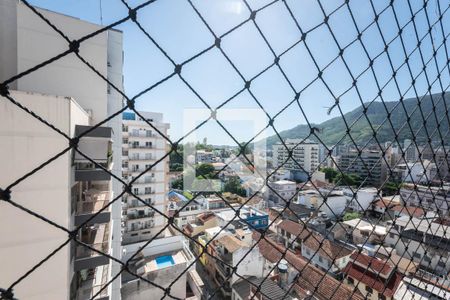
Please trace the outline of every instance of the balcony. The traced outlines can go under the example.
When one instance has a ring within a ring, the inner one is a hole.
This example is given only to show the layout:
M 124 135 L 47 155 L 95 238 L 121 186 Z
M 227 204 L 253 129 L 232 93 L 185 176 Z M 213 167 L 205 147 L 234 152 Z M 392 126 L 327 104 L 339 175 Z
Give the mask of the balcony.
M 78 238 L 80 242 L 88 245 L 94 249 L 105 253 L 109 253 L 109 224 L 103 224 L 95 228 L 91 227 L 87 229 L 82 229 L 82 233 Z M 85 269 L 94 268 L 103 265 L 110 263 L 108 258 L 89 248 L 81 244 L 77 244 L 75 254 L 75 264 L 74 266 L 76 271 Z
M 157 136 L 157 135 L 153 133 L 141 132 L 138 133 L 134 132 L 129 132 L 129 137 L 146 138 L 156 138 Z
M 129 144 L 129 148 L 136 149 L 152 149 L 155 147 L 152 145 L 143 145 Z
M 75 166 L 75 181 L 108 181 L 111 179 L 111 175 L 109 172 L 105 171 L 92 163 L 88 162 L 78 162 Z M 104 163 L 98 163 L 107 170 L 111 170 L 111 156 L 108 161 Z
M 108 127 L 98 127 L 82 136 L 79 141 L 78 146 L 79 151 L 85 155 L 84 156 L 75 150 L 74 159 L 75 162 L 90 162 L 85 156 L 86 156 L 99 163 L 106 163 L 111 160 L 112 148 L 112 129 Z M 86 126 L 76 125 L 75 132 L 75 136 L 79 136 L 92 129 L 92 126 Z
M 130 220 L 141 219 L 148 218 L 152 218 L 155 216 L 155 212 L 154 211 L 146 212 L 144 210 L 140 210 L 135 212 L 127 214 L 127 218 Z
M 109 183 L 103 184 L 93 184 L 89 182 L 77 182 L 72 189 L 72 208 L 75 215 L 75 226 L 79 226 L 88 220 L 87 226 L 99 223 L 108 223 L 110 219 L 110 212 L 109 208 L 103 209 L 109 204 L 111 197 L 110 187 Z M 91 220 L 89 220 L 95 213 L 97 215 Z M 101 209 L 102 211 L 98 213 Z
M 155 180 L 157 179 L 151 178 L 153 179 L 138 180 L 134 182 L 133 181 L 133 186 L 137 185 L 148 184 L 155 183 L 159 183 Z M 138 172 L 140 171 L 135 171 Z M 158 182 L 161 183 L 163 182 Z
M 128 209 L 138 207 L 145 207 L 146 205 L 140 201 L 136 200 L 135 201 L 127 202 L 124 203 L 123 207 L 124 209 Z M 149 205 L 155 205 L 156 201 L 152 200 L 154 201 L 150 201 L 146 202 L 148 206 Z
M 129 157 L 128 160 L 131 161 L 155 161 L 156 159 L 152 157 Z
M 135 223 L 130 225 L 132 226 L 128 227 L 124 227 L 124 233 L 130 233 L 142 230 L 154 228 L 155 224 L 154 222 L 147 222 L 145 223 Z
M 95 295 L 101 290 L 101 292 L 98 296 L 93 299 L 98 300 L 105 300 L 109 299 L 108 291 L 108 287 L 105 287 L 108 282 L 109 276 L 108 271 L 109 265 L 104 265 L 88 271 L 87 279 L 82 279 L 81 275 L 78 275 L 79 281 L 76 299 L 79 300 L 91 299 Z M 103 286 L 104 288 L 102 291 Z

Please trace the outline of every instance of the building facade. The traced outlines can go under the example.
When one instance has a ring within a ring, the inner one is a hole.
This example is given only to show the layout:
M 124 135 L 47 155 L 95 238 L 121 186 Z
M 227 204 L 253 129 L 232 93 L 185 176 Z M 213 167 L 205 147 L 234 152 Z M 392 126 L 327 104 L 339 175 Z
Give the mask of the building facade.
M 154 128 L 166 136 L 169 125 L 163 122 L 163 117 L 161 113 L 143 112 L 138 112 L 145 120 L 133 112 L 124 112 L 122 127 L 123 138 L 122 143 L 122 169 L 123 179 L 128 183 L 132 182 L 132 193 L 138 197 L 128 194 L 123 197 L 124 206 L 123 219 L 124 232 L 123 237 L 123 244 L 127 244 L 144 241 L 153 237 L 167 222 L 162 214 L 167 214 L 168 172 L 168 157 L 162 159 L 168 151 L 166 141 Z
M 72 150 L 62 155 L 29 179 L 12 190 L 12 198 L 17 202 L 70 230 L 84 224 L 77 236 L 77 241 L 87 244 L 95 249 L 121 259 L 120 228 L 121 202 L 117 201 L 88 222 L 89 218 L 107 205 L 121 189 L 120 183 L 111 181 L 111 176 L 81 155 Z M 78 136 L 122 107 L 122 98 L 118 92 L 109 88 L 105 80 L 93 72 L 74 54 L 70 54 L 9 84 L 10 96 L 70 137 Z M 14 292 L 14 296 L 21 299 L 84 299 L 93 295 L 117 273 L 121 266 L 76 242 L 72 241 L 26 278 Z M 68 43 L 38 16 L 21 2 L 9 0 L 0 2 L 0 17 L 2 24 L 0 31 L 0 82 L 5 80 L 67 50 Z M 68 141 L 8 101 L 2 101 L 0 140 L 3 165 L 13 172 L 4 172 L 0 177 L 0 185 L 5 186 L 45 162 L 67 146 Z M 67 240 L 67 233 L 21 212 L 5 202 L 1 202 L 0 223 L 6 222 L 9 226 L 2 226 L 0 249 L 2 266 L 13 272 L 1 272 L 0 285 L 7 286 Z M 122 91 L 122 32 L 114 30 L 106 30 L 85 41 L 78 53 Z M 113 119 L 80 139 L 78 150 L 120 178 L 120 152 L 116 151 L 121 139 L 120 120 Z M 103 27 L 44 9 L 35 8 L 41 14 L 72 39 L 78 39 Z M 115 280 L 100 296 L 114 299 L 120 295 L 120 280 Z
M 386 177 L 386 165 L 383 159 L 382 155 L 382 151 L 372 150 L 365 150 L 360 153 L 354 150 L 351 150 L 347 152 L 342 154 L 339 160 L 339 165 L 340 171 L 346 174 L 351 174 L 358 175 L 365 185 L 378 186 L 381 184 Z
M 291 171 L 293 179 L 305 180 L 315 171 L 316 171 L 319 165 L 319 144 L 311 140 L 291 139 L 286 139 L 285 144 L 277 143 L 273 145 L 273 162 L 274 168 L 282 168 Z

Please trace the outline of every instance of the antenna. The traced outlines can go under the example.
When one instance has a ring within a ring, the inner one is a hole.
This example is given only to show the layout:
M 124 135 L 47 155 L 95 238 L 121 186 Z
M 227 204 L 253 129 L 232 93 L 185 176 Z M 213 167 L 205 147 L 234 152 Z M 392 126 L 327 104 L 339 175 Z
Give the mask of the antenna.
M 99 0 L 100 15 L 100 24 L 103 25 L 102 9 L 102 0 Z

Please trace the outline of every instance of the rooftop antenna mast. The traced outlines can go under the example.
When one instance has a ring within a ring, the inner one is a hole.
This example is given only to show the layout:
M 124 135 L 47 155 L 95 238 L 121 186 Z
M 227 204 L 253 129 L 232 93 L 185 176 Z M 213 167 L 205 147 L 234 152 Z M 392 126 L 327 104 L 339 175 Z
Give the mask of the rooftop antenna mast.
M 100 15 L 100 24 L 103 25 L 102 9 L 102 0 L 99 0 Z

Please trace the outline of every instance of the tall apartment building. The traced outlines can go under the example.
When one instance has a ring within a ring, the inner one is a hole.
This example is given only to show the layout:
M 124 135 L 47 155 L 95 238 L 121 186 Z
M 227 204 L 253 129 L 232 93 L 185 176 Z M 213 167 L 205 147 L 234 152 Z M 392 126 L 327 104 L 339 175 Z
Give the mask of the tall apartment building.
M 74 54 L 69 54 L 9 84 L 10 96 L 71 137 L 77 136 L 123 107 L 121 95 L 108 88 L 107 83 L 90 69 Z M 121 189 L 119 183 L 111 180 L 111 176 L 72 150 L 64 154 L 11 189 L 12 200 L 70 230 L 84 223 L 95 213 L 106 206 Z M 72 241 L 66 245 L 17 285 L 13 291 L 15 299 L 89 299 L 97 292 L 120 270 L 120 266 L 108 259 Z M 31 68 L 67 50 L 67 42 L 32 11 L 18 0 L 0 1 L 0 82 Z M 4 188 L 57 154 L 68 146 L 68 140 L 5 99 L 0 98 L 0 149 L 2 169 L 8 171 L 0 173 L 0 186 Z M 0 274 L 0 286 L 6 288 L 45 258 L 68 239 L 67 233 L 5 202 L 0 200 L 0 262 L 3 270 Z M 118 87 L 122 89 L 122 33 L 115 30 L 107 30 L 83 42 L 78 53 Z M 84 226 L 77 235 L 77 239 L 101 251 L 120 259 L 121 255 L 120 230 L 121 201 L 116 201 Z M 120 177 L 121 119 L 115 118 L 80 139 L 78 149 Z M 78 39 L 102 27 L 75 18 L 37 8 L 38 12 L 48 19 L 71 39 Z M 99 295 L 98 299 L 120 299 L 120 278 L 110 285 Z
M 124 180 L 129 182 L 158 161 L 169 151 L 166 140 L 148 124 L 133 112 L 123 112 L 122 132 L 123 136 L 122 147 L 122 171 Z M 123 207 L 124 211 L 123 216 L 123 244 L 128 244 L 148 240 L 156 235 L 166 224 L 166 219 L 158 212 L 147 206 L 136 198 L 130 195 L 126 195 L 123 200 Z M 161 212 L 166 214 L 168 199 L 168 158 L 165 158 L 154 166 L 136 181 L 132 186 L 133 193 L 138 196 L 147 203 L 151 205 Z M 139 112 L 142 116 L 163 134 L 167 136 L 167 131 L 170 125 L 163 122 L 163 115 L 160 113 L 146 112 Z M 160 234 L 158 238 L 164 237 L 164 234 Z
M 302 141 L 301 139 L 285 139 L 286 148 L 281 142 L 273 145 L 273 164 L 275 168 L 281 167 L 282 168 L 291 171 L 293 179 L 306 180 L 308 176 L 318 169 L 319 161 L 319 146 L 316 142 L 309 140 Z M 291 151 L 293 155 L 289 155 Z
M 359 176 L 363 180 L 365 180 L 365 185 L 370 185 L 379 186 L 383 181 L 386 177 L 386 165 L 382 157 L 382 151 L 372 150 L 363 150 L 360 155 L 357 150 L 351 150 L 346 153 L 342 154 L 339 161 L 339 166 L 341 171 L 347 174 L 354 174 Z

